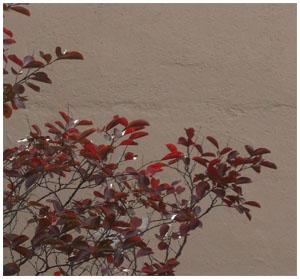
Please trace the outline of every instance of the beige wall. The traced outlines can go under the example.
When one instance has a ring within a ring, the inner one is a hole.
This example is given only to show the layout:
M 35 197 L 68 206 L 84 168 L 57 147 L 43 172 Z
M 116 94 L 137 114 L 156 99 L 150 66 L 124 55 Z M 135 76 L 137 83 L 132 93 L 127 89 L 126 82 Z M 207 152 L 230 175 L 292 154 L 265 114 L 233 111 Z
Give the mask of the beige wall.
M 270 158 L 279 165 L 277 172 L 266 169 L 263 174 L 255 179 L 255 183 L 247 186 L 247 195 L 262 204 L 262 209 L 253 211 L 253 218 L 251 222 L 234 211 L 226 210 L 217 211 L 204 220 L 204 228 L 191 236 L 177 275 L 296 275 L 296 4 L 262 5 L 201 4 L 193 5 L 120 5 L 84 4 L 80 5 L 52 4 L 32 4 L 30 8 L 32 12 L 31 18 L 11 14 L 4 21 L 13 30 L 18 43 L 15 48 L 21 56 L 39 50 L 52 51 L 58 45 L 68 49 L 78 49 L 85 55 L 85 61 L 67 61 L 49 68 L 48 72 L 53 81 L 53 86 L 43 86 L 42 93 L 29 92 L 28 109 L 15 114 L 12 119 L 4 121 L 4 136 L 5 146 L 11 146 L 28 131 L 27 119 L 32 123 L 40 124 L 57 118 L 57 110 L 67 110 L 68 103 L 74 116 L 94 119 L 100 126 L 117 113 L 132 118 L 145 118 L 151 122 L 149 142 L 144 144 L 145 159 L 153 159 L 165 151 L 163 144 L 174 141 L 184 127 L 201 127 L 202 135 L 214 135 L 225 144 L 230 138 L 230 143 L 240 148 L 245 144 L 269 147 L 272 151 Z

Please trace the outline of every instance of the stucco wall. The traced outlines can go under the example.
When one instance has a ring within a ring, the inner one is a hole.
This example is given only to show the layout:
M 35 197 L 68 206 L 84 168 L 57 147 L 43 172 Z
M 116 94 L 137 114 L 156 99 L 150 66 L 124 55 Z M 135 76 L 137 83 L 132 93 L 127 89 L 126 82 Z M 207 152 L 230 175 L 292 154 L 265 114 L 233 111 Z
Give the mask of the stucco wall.
M 153 159 L 165 150 L 164 143 L 175 141 L 184 127 L 201 127 L 202 135 L 214 135 L 224 144 L 228 142 L 240 148 L 245 144 L 268 147 L 272 150 L 271 159 L 279 166 L 277 171 L 266 170 L 247 189 L 247 194 L 262 204 L 262 209 L 253 211 L 253 221 L 249 221 L 235 211 L 225 210 L 217 211 L 204 220 L 204 228 L 192 234 L 178 271 L 178 275 L 296 275 L 296 8 L 296 4 L 238 5 L 227 4 L 209 5 L 205 4 L 183 5 L 143 4 L 137 5 L 67 4 L 31 4 L 30 8 L 32 12 L 32 18 L 11 14 L 6 17 L 5 24 L 11 27 L 18 42 L 15 48 L 20 56 L 40 50 L 53 51 L 58 44 L 64 48 L 80 50 L 84 55 L 85 61 L 69 61 L 49 68 L 48 72 L 53 81 L 53 86 L 43 86 L 42 93 L 29 92 L 28 110 L 19 111 L 9 120 L 4 121 L 4 146 L 11 146 L 29 130 L 27 122 L 40 124 L 57 118 L 57 110 L 66 110 L 69 104 L 72 115 L 95 120 L 100 126 L 116 114 L 124 115 L 130 118 L 144 118 L 151 122 L 149 142 L 144 144 L 145 159 Z

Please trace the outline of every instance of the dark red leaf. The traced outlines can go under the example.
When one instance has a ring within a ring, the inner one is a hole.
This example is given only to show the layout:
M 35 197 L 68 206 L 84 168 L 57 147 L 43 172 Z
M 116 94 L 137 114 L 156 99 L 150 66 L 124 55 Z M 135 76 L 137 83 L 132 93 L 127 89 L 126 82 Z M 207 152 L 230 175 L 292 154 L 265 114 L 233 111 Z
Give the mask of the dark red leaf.
M 44 63 L 40 61 L 31 60 L 33 61 L 29 61 L 27 64 L 24 60 L 24 63 L 23 68 L 40 68 L 44 66 Z
M 51 54 L 47 53 L 46 54 L 41 51 L 40 50 L 40 55 L 47 63 L 48 65 L 50 63 L 52 58 Z
M 254 156 L 255 155 L 254 152 L 255 154 L 253 147 L 252 147 L 249 145 L 245 145 L 245 147 L 246 151 L 250 154 L 248 155 Z
M 141 226 L 142 222 L 142 219 L 141 219 L 137 217 L 132 217 L 134 218 L 131 218 L 130 222 L 133 228 L 136 229 Z
M 175 189 L 176 194 L 180 195 L 182 193 L 185 191 L 185 188 L 179 185 L 179 187 L 178 185 Z
M 252 181 L 250 178 L 246 177 L 240 177 L 236 179 L 236 184 L 245 184 L 253 182 Z
M 28 236 L 24 235 L 21 235 L 17 237 L 13 240 L 13 245 L 16 246 L 17 246 L 25 242 L 29 239 Z
M 27 248 L 20 246 L 18 246 L 13 249 L 18 252 L 20 254 L 26 258 L 31 258 L 33 256 L 33 252 Z
M 254 201 L 247 201 L 243 203 L 245 204 L 256 207 L 261 208 L 260 204 L 258 202 Z
M 198 156 L 196 156 L 192 158 L 193 160 L 206 167 L 208 162 L 210 162 L 208 160 Z
M 149 256 L 147 255 L 153 254 L 153 252 L 151 248 L 147 247 L 146 248 L 142 248 L 137 252 L 136 257 Z
M 259 148 L 254 151 L 254 155 L 261 155 L 265 154 L 270 153 L 270 152 L 271 151 L 266 148 Z
M 184 146 L 189 146 L 187 139 L 183 137 L 179 137 L 178 142 L 178 144 L 180 144 Z
M 196 185 L 196 194 L 199 199 L 202 199 L 205 194 L 208 189 L 209 191 L 210 186 L 209 186 L 208 182 L 203 181 Z
M 188 231 L 189 233 L 190 228 L 188 224 L 184 223 L 180 225 L 179 230 L 181 236 L 183 236 L 187 235 Z
M 103 198 L 104 196 L 104 195 L 97 191 L 94 191 L 93 194 L 97 197 Z
M 69 115 L 64 112 L 61 111 L 59 112 L 62 117 L 63 117 L 67 124 L 68 123 L 69 123 L 71 119 Z
M 89 136 L 98 130 L 96 128 L 92 128 L 87 130 L 86 130 L 82 132 L 79 138 L 79 140 L 80 140 Z
M 142 241 L 141 237 L 137 236 L 132 236 L 134 237 L 131 237 L 125 240 L 125 242 L 123 244 L 123 249 L 125 250 L 139 245 L 143 242 Z
M 32 83 L 27 81 L 26 84 L 26 85 L 32 89 L 37 92 L 40 92 L 40 87 Z
M 185 129 L 187 137 L 190 139 L 194 137 L 194 132 L 195 134 L 194 128 L 187 128 L 189 129 Z
M 219 147 L 218 143 L 216 139 L 210 136 L 207 136 L 207 140 L 211 142 L 215 147 L 219 149 Z
M 158 249 L 160 250 L 164 250 L 168 249 L 169 245 L 168 247 L 168 244 L 162 241 L 162 243 L 161 241 L 158 245 Z
M 7 45 L 16 43 L 16 41 L 15 40 L 11 38 L 6 38 L 8 39 L 4 39 L 3 42 L 4 45 Z
M 34 74 L 31 77 L 32 80 L 36 80 L 37 81 L 51 84 L 52 82 L 49 78 L 47 74 L 43 72 L 38 72 Z
M 64 53 L 61 52 L 61 50 L 59 47 L 60 51 L 59 49 L 56 53 L 57 55 L 57 59 L 62 60 L 60 59 L 76 60 L 82 60 L 84 59 L 82 54 L 76 51 L 68 51 Z
M 3 275 L 6 276 L 10 276 L 15 274 L 19 272 L 20 270 L 19 266 L 15 263 L 8 263 L 4 265 L 3 270 Z
M 12 114 L 12 110 L 9 104 L 5 103 L 3 105 L 3 111 L 5 118 L 10 118 Z
M 229 147 L 226 147 L 223 149 L 222 150 L 220 153 L 220 155 L 223 155 L 231 151 L 233 149 Z
M 62 54 L 61 47 L 56 47 L 55 52 L 58 59 L 60 56 L 62 56 Z
M 272 162 L 264 160 L 263 159 L 260 163 L 261 166 L 267 167 L 273 169 L 277 169 L 277 166 Z
M 76 126 L 80 126 L 93 125 L 93 122 L 89 120 L 80 120 L 76 125 Z
M 130 139 L 134 140 L 135 139 L 143 137 L 148 135 L 148 133 L 147 132 L 139 131 L 141 132 L 137 132 L 130 135 Z
M 134 153 L 130 152 L 126 152 L 124 157 L 126 161 L 127 160 L 133 160 L 136 156 Z
M 245 213 L 247 217 L 249 220 L 250 222 L 252 218 L 252 217 L 250 213 L 248 212 L 250 211 L 245 211 Z
M 167 224 L 163 224 L 160 226 L 159 233 L 160 231 L 160 236 L 163 237 L 166 235 L 169 230 L 169 225 Z
M 10 10 L 11 9 L 15 11 L 24 15 L 29 16 L 31 15 L 29 10 L 24 7 L 17 5 L 13 5 L 15 6 L 10 6 Z

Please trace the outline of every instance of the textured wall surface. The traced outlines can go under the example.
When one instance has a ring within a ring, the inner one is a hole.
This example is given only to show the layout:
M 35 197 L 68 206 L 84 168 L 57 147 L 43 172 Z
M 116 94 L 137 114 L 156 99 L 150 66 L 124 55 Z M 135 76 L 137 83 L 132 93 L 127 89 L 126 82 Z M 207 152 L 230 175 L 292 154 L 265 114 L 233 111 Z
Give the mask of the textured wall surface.
M 262 209 L 253 209 L 253 219 L 250 223 L 246 218 L 231 210 L 217 210 L 204 220 L 204 228 L 193 234 L 187 246 L 177 275 L 296 275 L 296 8 L 296 4 L 238 5 L 225 4 L 211 5 L 204 4 L 184 5 L 143 4 L 138 5 L 66 4 L 32 4 L 30 8 L 32 12 L 32 18 L 10 14 L 4 21 L 13 31 L 18 43 L 15 48 L 20 56 L 40 50 L 51 51 L 58 45 L 64 48 L 80 50 L 84 55 L 85 61 L 70 61 L 49 67 L 48 72 L 53 81 L 53 86 L 43 86 L 41 93 L 29 92 L 28 110 L 19 111 L 9 120 L 4 120 L 4 136 L 5 146 L 11 146 L 28 132 L 28 122 L 40 124 L 56 119 L 58 110 L 67 110 L 68 105 L 74 117 L 94 119 L 100 126 L 116 114 L 124 115 L 130 118 L 144 118 L 151 122 L 149 142 L 144 144 L 145 159 L 153 159 L 165 151 L 164 143 L 175 141 L 184 127 L 201 128 L 202 135 L 213 135 L 224 144 L 228 142 L 241 149 L 244 144 L 269 147 L 272 151 L 270 158 L 278 167 L 277 172 L 267 169 L 257 179 L 253 176 L 254 183 L 247 188 L 247 195 L 262 204 Z

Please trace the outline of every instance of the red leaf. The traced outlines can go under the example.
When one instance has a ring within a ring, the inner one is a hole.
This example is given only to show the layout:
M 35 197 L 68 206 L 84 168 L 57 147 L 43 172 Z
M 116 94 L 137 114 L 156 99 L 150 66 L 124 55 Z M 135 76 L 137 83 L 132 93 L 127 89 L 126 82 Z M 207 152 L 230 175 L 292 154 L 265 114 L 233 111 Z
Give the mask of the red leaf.
M 17 246 L 25 242 L 29 239 L 28 236 L 24 235 L 21 235 L 19 236 L 13 240 L 13 245 L 16 246 Z
M 10 10 L 11 9 L 15 11 L 24 15 L 29 16 L 31 15 L 29 10 L 23 7 L 18 5 L 13 5 L 15 6 L 10 6 Z
M 148 133 L 147 132 L 139 131 L 141 132 L 137 132 L 130 135 L 130 139 L 133 139 L 131 140 L 143 137 L 148 135 Z
M 123 244 L 123 249 L 125 250 L 141 244 L 142 240 L 139 236 L 135 236 L 131 237 L 125 240 L 125 242 Z
M 183 154 L 182 152 L 173 152 L 175 153 L 170 153 L 163 157 L 161 160 L 165 160 L 176 159 L 180 158 L 184 155 Z
M 117 115 L 115 115 L 108 125 L 106 127 L 106 131 L 110 130 L 111 129 L 117 125 L 120 124 L 126 127 L 128 124 L 128 122 L 126 118 L 124 117 L 120 117 Z
M 10 37 L 13 37 L 13 33 L 8 29 L 9 28 L 3 27 L 3 32 Z
M 104 197 L 100 192 L 96 191 L 94 191 L 93 194 L 97 197 L 103 198 Z
M 261 208 L 260 204 L 258 202 L 254 201 L 247 201 L 243 203 L 245 204 L 256 207 Z
M 206 152 L 201 154 L 203 155 L 201 156 L 211 157 L 215 157 L 215 154 L 211 152 Z
M 167 224 L 163 224 L 160 226 L 159 233 L 160 231 L 160 236 L 163 237 L 166 235 L 169 230 L 169 225 Z
M 98 151 L 95 145 L 91 143 L 87 143 L 85 144 L 84 145 L 84 151 L 88 153 L 90 155 L 96 158 L 97 159 L 99 159 Z
M 128 124 L 127 128 L 135 127 L 148 126 L 150 125 L 147 121 L 139 119 L 140 120 L 136 120 L 132 121 L 129 123 Z
M 152 254 L 153 254 L 153 252 L 151 248 L 147 247 L 146 248 L 142 248 L 138 251 L 136 256 L 139 257 L 146 256 Z
M 203 150 L 201 145 L 199 144 L 195 144 L 196 149 L 197 149 L 200 154 L 203 154 Z
M 47 74 L 43 72 L 38 72 L 34 74 L 33 74 L 31 78 L 32 80 L 36 80 L 37 81 L 51 84 L 52 82 L 49 78 Z
M 3 42 L 4 45 L 7 45 L 16 43 L 16 41 L 15 40 L 11 38 L 6 38 L 8 39 L 4 39 Z
M 126 152 L 125 157 L 124 155 L 125 160 L 133 160 L 136 156 L 134 153 L 130 152 Z
M 148 265 L 146 262 L 141 270 L 141 272 L 148 274 L 152 274 L 154 273 L 154 269 L 153 266 L 149 265 Z
M 245 148 L 249 154 L 249 155 L 254 156 L 255 154 L 254 155 L 254 151 L 253 147 L 252 147 L 249 145 L 245 145 Z
M 252 218 L 252 217 L 250 213 L 248 212 L 250 211 L 245 211 L 245 213 L 247 217 L 249 220 L 250 222 Z
M 193 160 L 206 167 L 208 162 L 210 162 L 208 160 L 198 156 L 196 156 L 192 158 Z
M 23 61 L 14 54 L 10 54 L 12 55 L 8 55 L 8 59 L 9 59 L 21 67 L 23 66 Z
M 175 190 L 177 192 L 175 193 L 179 195 L 185 191 L 185 188 L 181 186 L 177 186 Z
M 219 147 L 218 143 L 216 139 L 210 136 L 207 136 L 207 140 L 211 142 L 215 147 L 219 149 Z
M 5 117 L 6 118 L 10 118 L 12 114 L 12 110 L 10 106 L 8 105 L 10 104 L 4 103 L 3 106 L 3 113 Z
M 273 169 L 277 169 L 277 166 L 272 162 L 264 160 L 263 159 L 260 163 L 261 166 L 263 166 Z
M 254 151 L 254 155 L 263 155 L 264 154 L 271 153 L 270 150 L 269 150 L 265 148 L 259 148 Z
M 93 125 L 93 122 L 89 120 L 81 120 L 75 125 L 78 126 Z
M 27 248 L 20 246 L 18 246 L 13 249 L 18 252 L 20 254 L 26 258 L 31 258 L 33 256 L 33 252 Z
M 177 152 L 177 148 L 174 144 L 168 143 L 170 144 L 166 144 L 167 148 L 171 151 L 170 152 L 174 153 Z
M 37 61 L 33 60 L 31 61 L 30 61 L 27 63 L 24 61 L 25 62 L 23 66 L 23 68 L 40 68 L 44 66 L 44 63 L 40 62 L 42 61 Z
M 26 82 L 26 85 L 32 89 L 37 92 L 40 92 L 40 87 L 30 82 Z
M 187 137 L 190 139 L 194 137 L 194 131 L 195 133 L 194 128 L 187 128 L 189 129 L 185 129 Z
M 160 250 L 164 250 L 168 249 L 169 245 L 168 247 L 168 244 L 162 241 L 162 243 L 161 241 L 158 245 L 158 249 Z
M 56 47 L 55 52 L 57 57 L 63 56 L 62 55 L 61 47 Z
M 174 266 L 178 265 L 180 263 L 175 259 L 177 258 L 173 258 L 169 259 L 166 263 L 167 265 Z
M 190 229 L 188 224 L 184 223 L 182 224 L 181 224 L 179 228 L 180 234 L 182 236 L 188 235 L 186 234 L 188 233 Z
M 68 115 L 64 112 L 61 111 L 59 112 L 62 117 L 63 117 L 67 124 L 68 123 L 69 123 L 71 118 L 70 117 L 69 115 Z
M 86 130 L 81 133 L 79 140 L 80 140 L 89 136 L 93 133 L 97 131 L 97 130 L 96 128 L 93 128 Z
M 151 176 L 158 172 L 162 171 L 162 166 L 163 168 L 164 164 L 159 162 L 160 163 L 155 163 L 148 166 L 147 166 L 146 170 L 146 174 L 150 176 Z
M 220 153 L 220 155 L 223 155 L 231 151 L 233 149 L 229 147 L 226 147 L 223 149 L 222 150 Z
M 59 60 L 63 59 L 74 60 L 82 60 L 84 59 L 82 54 L 76 51 L 68 51 L 64 53 L 61 52 L 61 48 L 59 46 L 56 50 L 57 58 Z
M 241 177 L 237 178 L 235 182 L 237 183 L 235 184 L 245 184 L 253 182 L 252 181 L 250 178 L 246 177 Z
M 142 222 L 142 219 L 141 219 L 137 217 L 132 217 L 134 218 L 131 218 L 130 222 L 133 228 L 135 229 L 141 226 Z
M 206 191 L 209 190 L 210 187 L 208 183 L 203 181 L 196 185 L 196 194 L 199 199 L 202 199 L 205 194 Z
M 179 137 L 178 142 L 178 144 L 180 144 L 184 146 L 189 146 L 188 141 L 187 142 L 186 138 L 182 137 Z
M 138 145 L 138 143 L 133 141 L 133 140 L 129 138 L 130 139 L 125 140 L 120 143 L 120 145 Z
M 48 65 L 51 61 L 52 57 L 52 55 L 48 53 L 44 54 L 41 50 L 40 52 L 40 56 L 47 62 Z

